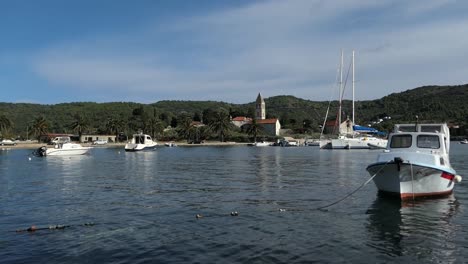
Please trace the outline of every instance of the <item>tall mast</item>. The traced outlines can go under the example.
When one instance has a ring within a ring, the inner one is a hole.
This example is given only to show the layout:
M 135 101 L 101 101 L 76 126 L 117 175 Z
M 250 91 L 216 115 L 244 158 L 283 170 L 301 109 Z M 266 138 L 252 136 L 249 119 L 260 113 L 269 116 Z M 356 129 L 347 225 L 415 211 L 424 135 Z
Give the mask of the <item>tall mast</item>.
M 352 122 L 354 126 L 355 120 L 355 67 L 354 69 L 355 65 L 354 49 L 352 52 Z
M 341 54 L 340 71 L 340 83 L 339 100 L 339 105 L 338 122 L 338 129 L 339 133 L 341 133 L 340 129 L 341 125 L 341 121 L 342 103 L 342 99 L 343 81 L 343 49 L 341 49 Z

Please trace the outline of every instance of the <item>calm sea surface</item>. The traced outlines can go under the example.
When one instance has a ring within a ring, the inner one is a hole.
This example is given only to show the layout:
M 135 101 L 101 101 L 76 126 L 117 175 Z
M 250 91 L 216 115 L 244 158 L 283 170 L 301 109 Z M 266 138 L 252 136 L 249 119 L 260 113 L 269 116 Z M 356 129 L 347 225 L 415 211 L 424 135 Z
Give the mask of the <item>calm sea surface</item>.
M 357 150 L 331 151 L 308 147 L 289 148 L 273 147 L 260 148 L 248 147 L 194 147 L 160 148 L 152 152 L 125 153 L 123 149 L 107 148 L 94 148 L 89 156 L 28 158 L 31 150 L 0 150 L 0 263 L 314 263 L 373 263 L 394 262 L 417 263 L 466 263 L 468 254 L 468 145 L 452 144 L 451 164 L 465 180 L 456 186 L 452 197 L 402 205 L 398 200 L 377 196 L 377 190 L 372 182 L 347 199 L 322 211 L 314 209 L 340 199 L 370 178 L 364 168 L 374 160 L 379 151 Z M 35 225 L 40 228 L 58 224 L 71 226 L 61 230 L 41 230 L 31 233 L 14 231 Z M 202 214 L 204 218 L 196 219 L 196 214 Z M 231 212 L 238 212 L 238 216 L 230 216 Z M 95 226 L 83 226 L 91 221 Z

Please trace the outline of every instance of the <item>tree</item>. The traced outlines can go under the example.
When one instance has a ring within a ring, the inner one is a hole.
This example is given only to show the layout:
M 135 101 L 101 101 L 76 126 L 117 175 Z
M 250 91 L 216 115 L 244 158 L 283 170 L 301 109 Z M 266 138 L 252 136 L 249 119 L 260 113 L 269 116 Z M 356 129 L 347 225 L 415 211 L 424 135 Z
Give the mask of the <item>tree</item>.
M 227 134 L 230 130 L 231 126 L 231 123 L 230 118 L 227 112 L 222 110 L 220 110 L 215 113 L 214 118 L 209 125 L 212 130 L 213 131 L 219 135 L 220 142 L 224 142 L 224 139 Z
M 192 120 L 189 118 L 187 118 L 181 122 L 177 128 L 177 130 L 178 136 L 188 140 L 186 141 L 189 142 L 192 137 L 193 139 L 193 137 L 195 133 L 195 129 L 193 125 L 192 124 Z
M 47 134 L 49 125 L 48 124 L 47 120 L 42 116 L 40 116 L 35 119 L 32 125 L 32 134 L 36 136 L 39 141 L 40 136 L 46 134 Z
M 89 122 L 81 115 L 76 115 L 75 117 L 75 121 L 69 127 L 78 133 L 80 138 L 81 138 L 82 135 L 84 131 L 86 131 L 89 127 Z
M 145 119 L 144 125 L 145 131 L 149 131 L 148 132 L 152 137 L 153 138 L 157 138 L 155 137 L 157 133 L 161 133 L 163 129 L 163 126 L 161 121 L 155 117 L 151 117 L 146 120 Z
M 13 126 L 13 123 L 11 121 L 8 117 L 4 115 L 0 115 L 0 131 L 3 137 Z
M 251 124 L 248 125 L 247 132 L 249 135 L 253 135 L 254 137 L 254 142 L 258 141 L 257 140 L 257 135 L 261 133 L 263 130 L 263 126 L 262 126 L 258 123 L 256 119 L 253 119 Z

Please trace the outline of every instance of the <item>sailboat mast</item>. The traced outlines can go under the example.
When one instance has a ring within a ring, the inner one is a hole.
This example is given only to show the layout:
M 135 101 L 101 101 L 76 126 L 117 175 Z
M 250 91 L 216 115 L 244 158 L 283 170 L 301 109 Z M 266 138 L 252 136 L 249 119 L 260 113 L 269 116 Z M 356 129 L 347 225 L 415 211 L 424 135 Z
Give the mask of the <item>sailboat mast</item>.
M 340 130 L 341 126 L 341 118 L 342 106 L 342 102 L 343 78 L 343 49 L 341 49 L 341 54 L 340 71 L 340 83 L 339 100 L 339 105 L 338 122 L 338 130 L 340 134 L 341 132 Z
M 355 56 L 354 49 L 352 52 L 352 122 L 354 126 L 355 120 Z

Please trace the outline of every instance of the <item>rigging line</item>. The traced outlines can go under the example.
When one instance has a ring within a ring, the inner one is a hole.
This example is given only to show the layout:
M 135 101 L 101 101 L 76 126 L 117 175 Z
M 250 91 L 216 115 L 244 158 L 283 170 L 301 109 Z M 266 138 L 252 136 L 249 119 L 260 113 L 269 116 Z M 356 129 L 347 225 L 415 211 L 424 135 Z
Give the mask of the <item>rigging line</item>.
M 321 131 L 320 138 L 322 138 L 326 123 L 328 116 L 329 111 L 331 104 L 333 96 L 333 89 L 331 94 L 330 95 L 329 101 L 325 117 L 322 127 Z M 339 68 L 338 66 L 336 73 L 335 81 L 333 86 L 334 86 L 338 83 L 339 75 Z
M 344 94 L 348 79 L 352 64 L 351 62 L 350 65 L 349 65 L 345 80 L 342 92 L 343 93 L 340 95 L 342 99 L 344 96 Z
M 355 193 L 370 182 L 371 180 L 377 176 L 379 172 L 389 164 L 389 163 L 393 161 L 391 160 L 387 162 L 373 175 L 365 182 L 356 189 L 348 194 L 342 198 L 334 202 L 327 205 L 318 207 L 311 210 L 321 210 L 328 207 L 332 206 L 346 199 Z

